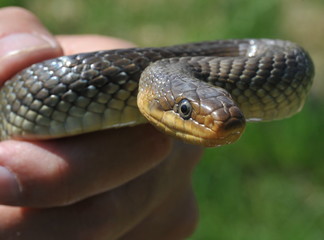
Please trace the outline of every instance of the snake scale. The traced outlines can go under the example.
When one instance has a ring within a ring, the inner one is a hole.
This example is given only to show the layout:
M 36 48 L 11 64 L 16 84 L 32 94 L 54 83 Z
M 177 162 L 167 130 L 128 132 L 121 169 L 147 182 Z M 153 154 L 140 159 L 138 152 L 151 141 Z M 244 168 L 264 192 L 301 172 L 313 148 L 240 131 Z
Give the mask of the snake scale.
M 266 121 L 289 117 L 301 109 L 311 86 L 314 70 L 312 61 L 307 53 L 299 46 L 288 41 L 265 39 L 244 39 L 240 40 L 221 40 L 209 42 L 194 43 L 156 48 L 135 48 L 93 52 L 60 57 L 35 64 L 23 70 L 5 83 L 0 92 L 0 136 L 2 140 L 10 138 L 41 139 L 64 137 L 103 129 L 137 125 L 149 121 L 160 130 L 191 143 L 206 146 L 216 146 L 230 143 L 238 139 L 245 127 L 245 121 Z

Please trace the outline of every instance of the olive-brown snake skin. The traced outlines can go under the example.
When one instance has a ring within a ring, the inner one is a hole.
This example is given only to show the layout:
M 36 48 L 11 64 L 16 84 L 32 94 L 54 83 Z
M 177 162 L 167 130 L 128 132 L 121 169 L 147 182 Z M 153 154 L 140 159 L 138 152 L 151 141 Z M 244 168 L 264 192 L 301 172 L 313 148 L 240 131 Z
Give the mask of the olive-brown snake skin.
M 187 142 L 207 146 L 217 146 L 235 141 L 244 130 L 245 120 L 273 120 L 290 116 L 300 110 L 310 89 L 314 72 L 312 60 L 302 48 L 293 43 L 287 41 L 263 39 L 247 39 L 243 40 L 226 40 L 179 45 L 159 48 L 136 48 L 94 52 L 61 57 L 35 64 L 19 73 L 5 83 L 0 93 L 0 129 L 1 139 L 15 138 L 40 139 L 64 137 L 104 129 L 135 125 L 149 121 L 159 129 L 167 133 L 182 139 Z

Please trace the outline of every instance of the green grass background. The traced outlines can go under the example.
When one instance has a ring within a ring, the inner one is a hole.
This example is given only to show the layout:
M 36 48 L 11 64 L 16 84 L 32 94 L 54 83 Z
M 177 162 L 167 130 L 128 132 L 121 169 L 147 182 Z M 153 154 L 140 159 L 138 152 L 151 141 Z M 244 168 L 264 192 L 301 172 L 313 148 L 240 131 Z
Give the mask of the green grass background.
M 196 233 L 189 239 L 260 240 L 324 240 L 324 138 L 323 79 L 324 45 L 324 0 L 269 0 L 265 1 L 253 0 L 118 0 L 47 0 L 0 0 L 0 6 L 16 5 L 25 7 L 38 15 L 49 29 L 56 34 L 94 33 L 114 36 L 127 39 L 141 46 L 156 46 L 215 39 L 230 38 L 261 37 L 289 39 L 303 45 L 314 59 L 316 67 L 316 75 L 314 87 L 303 111 L 292 118 L 276 122 L 248 124 L 246 131 L 240 141 L 234 144 L 215 149 L 207 149 L 203 158 L 194 175 L 194 184 L 200 208 L 201 218 Z

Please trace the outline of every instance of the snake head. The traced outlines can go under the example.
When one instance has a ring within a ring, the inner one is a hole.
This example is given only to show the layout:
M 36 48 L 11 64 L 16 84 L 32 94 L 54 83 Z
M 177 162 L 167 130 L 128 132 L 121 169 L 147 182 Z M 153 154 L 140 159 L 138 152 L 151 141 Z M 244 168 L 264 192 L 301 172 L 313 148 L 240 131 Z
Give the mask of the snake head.
M 213 147 L 231 143 L 237 140 L 241 135 L 245 127 L 245 119 L 243 114 L 233 101 L 229 93 L 222 88 L 216 87 L 190 76 L 174 74 L 169 72 L 164 72 L 164 76 L 160 76 L 159 72 L 146 71 L 142 74 L 147 79 L 151 79 L 150 84 L 144 83 L 140 83 L 138 98 L 137 104 L 143 115 L 158 129 L 168 134 L 192 144 L 208 147 Z M 166 80 L 160 79 L 166 75 Z M 159 85 L 154 88 L 154 84 Z

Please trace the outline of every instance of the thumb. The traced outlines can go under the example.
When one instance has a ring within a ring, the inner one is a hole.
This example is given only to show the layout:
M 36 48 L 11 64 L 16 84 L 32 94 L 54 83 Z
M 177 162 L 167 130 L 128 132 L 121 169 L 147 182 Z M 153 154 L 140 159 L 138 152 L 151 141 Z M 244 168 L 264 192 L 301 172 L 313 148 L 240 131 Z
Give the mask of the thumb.
M 21 8 L 15 7 L 0 8 L 0 86 L 6 80 L 20 70 L 36 62 L 62 55 L 62 50 L 58 43 L 55 39 L 32 13 Z

